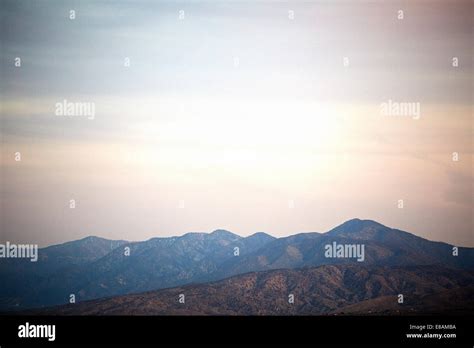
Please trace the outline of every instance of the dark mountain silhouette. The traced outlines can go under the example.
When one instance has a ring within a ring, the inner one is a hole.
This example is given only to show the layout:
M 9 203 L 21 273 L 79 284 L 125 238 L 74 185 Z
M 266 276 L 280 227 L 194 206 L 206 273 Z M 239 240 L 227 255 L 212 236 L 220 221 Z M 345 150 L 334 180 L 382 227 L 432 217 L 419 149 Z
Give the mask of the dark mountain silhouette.
M 109 240 L 93 236 L 89 236 L 80 240 L 68 242 L 63 244 L 50 246 L 45 248 L 39 249 L 37 262 L 32 262 L 28 259 L 2 259 L 0 262 L 0 276 L 2 280 L 2 287 L 0 287 L 0 308 L 21 308 L 21 304 L 42 304 L 47 297 L 41 297 L 41 290 L 50 291 L 54 292 L 55 287 L 61 288 L 61 284 L 51 281 L 58 278 L 59 273 L 62 279 L 72 278 L 77 279 L 80 275 L 79 271 L 82 267 L 95 261 L 106 255 L 116 248 L 129 242 L 118 240 L 119 241 Z M 30 300 L 23 299 L 30 297 Z M 63 285 L 68 285 L 71 281 Z
M 304 233 L 278 239 L 268 244 L 262 249 L 244 256 L 239 259 L 229 259 L 215 275 L 215 279 L 220 279 L 237 274 L 256 271 L 285 268 L 298 268 L 308 266 L 315 266 L 327 264 L 354 263 L 354 259 L 334 258 L 325 258 L 325 245 L 335 242 L 339 244 L 365 244 L 365 257 L 364 264 L 384 266 L 423 265 L 443 265 L 449 267 L 470 269 L 474 268 L 474 248 L 459 248 L 459 256 L 453 256 L 453 246 L 445 243 L 429 241 L 410 233 L 390 228 L 370 220 L 352 219 L 326 233 Z
M 8 282 L 8 286 L 0 288 L 0 304 L 3 309 L 19 309 L 27 307 L 59 304 L 68 301 L 70 294 L 74 294 L 78 300 L 101 297 L 175 286 L 195 281 L 215 272 L 224 261 L 234 257 L 236 247 L 240 257 L 256 250 L 275 238 L 264 233 L 257 233 L 245 238 L 224 230 L 217 230 L 211 233 L 189 233 L 179 237 L 155 238 L 142 242 L 133 242 L 113 241 L 92 237 L 39 250 L 39 261 L 34 263 L 27 260 L 19 260 L 11 259 L 2 270 L 2 275 Z M 125 255 L 125 247 L 130 248 L 130 256 Z
M 217 272 L 221 264 L 232 258 L 237 258 L 260 249 L 275 238 L 262 233 L 243 238 L 225 230 L 218 230 L 209 234 L 203 233 L 189 233 L 181 237 L 167 238 L 155 238 L 145 242 L 134 243 L 127 245 L 131 248 L 129 257 L 125 256 L 122 249 L 118 249 L 92 264 L 92 269 L 87 274 L 87 284 L 81 289 L 81 293 L 87 298 L 99 297 L 175 286 L 204 279 L 209 275 Z M 236 247 L 240 256 L 235 256 Z
M 55 245 L 40 249 L 38 260 L 34 265 L 36 267 L 28 267 L 33 265 L 30 260 L 16 259 L 5 259 L 0 262 L 0 270 L 3 274 L 21 269 L 24 273 L 32 270 L 50 274 L 69 267 L 78 266 L 95 261 L 106 255 L 116 248 L 128 242 L 120 240 L 110 240 L 93 236 L 89 236 L 79 240 L 64 243 L 59 245 Z
M 421 266 L 387 267 L 348 265 L 327 265 L 319 267 L 293 270 L 276 270 L 250 273 L 233 277 L 220 281 L 102 299 L 30 312 L 27 314 L 64 315 L 293 315 L 392 314 L 471 313 L 474 308 L 473 286 L 474 278 L 474 271 L 448 269 L 440 266 Z M 398 303 L 398 294 L 404 294 L 404 303 Z M 289 303 L 289 295 L 294 295 L 294 303 Z M 181 294 L 185 295 L 183 303 L 178 302 Z
M 453 246 L 445 243 L 429 241 L 409 233 L 389 228 L 373 221 L 353 219 L 326 233 L 303 233 L 278 239 L 261 232 L 245 238 L 224 230 L 218 230 L 211 233 L 189 233 L 179 237 L 155 238 L 141 242 L 110 241 L 93 237 L 39 250 L 40 261 L 33 263 L 23 260 L 10 260 L 6 263 L 1 262 L 0 275 L 7 280 L 7 285 L 0 289 L 0 309 L 4 310 L 48 306 L 67 303 L 70 294 L 75 294 L 77 301 L 176 287 L 192 283 L 204 283 L 250 272 L 344 264 L 359 266 L 397 267 L 431 265 L 455 269 L 474 270 L 474 248 L 459 248 L 459 256 L 453 256 Z M 362 263 L 349 258 L 326 258 L 324 250 L 325 246 L 334 242 L 341 244 L 363 244 L 365 248 L 365 259 Z M 130 248 L 130 256 L 125 255 L 125 248 Z

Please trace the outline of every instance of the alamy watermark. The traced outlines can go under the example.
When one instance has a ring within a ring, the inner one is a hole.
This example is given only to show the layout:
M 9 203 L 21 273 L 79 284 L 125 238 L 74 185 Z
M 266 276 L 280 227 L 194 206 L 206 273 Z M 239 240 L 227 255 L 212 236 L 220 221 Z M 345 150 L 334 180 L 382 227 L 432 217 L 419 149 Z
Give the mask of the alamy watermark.
M 86 117 L 90 120 L 93 120 L 95 117 L 95 112 L 96 110 L 94 102 L 71 102 L 65 99 L 64 100 L 55 104 L 55 116 L 82 116 Z
M 18 338 L 46 338 L 50 341 L 55 341 L 56 334 L 55 326 L 54 324 L 50 325 L 43 325 L 31 324 L 28 322 L 18 327 Z
M 8 241 L 4 244 L 0 244 L 0 258 L 29 258 L 31 262 L 36 262 L 38 259 L 38 244 L 13 244 Z
M 415 120 L 420 119 L 421 115 L 421 109 L 420 102 L 400 102 L 392 101 L 390 98 L 388 101 L 380 104 L 380 113 L 384 116 L 392 116 L 405 117 L 409 117 Z
M 363 262 L 365 259 L 365 244 L 339 244 L 335 242 L 331 244 L 325 244 L 325 258 L 356 258 L 358 262 Z

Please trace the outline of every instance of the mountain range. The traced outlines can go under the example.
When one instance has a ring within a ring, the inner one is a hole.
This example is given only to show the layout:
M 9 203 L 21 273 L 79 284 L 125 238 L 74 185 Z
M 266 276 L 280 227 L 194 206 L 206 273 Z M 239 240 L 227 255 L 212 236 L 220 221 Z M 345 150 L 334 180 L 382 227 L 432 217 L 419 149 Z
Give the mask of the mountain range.
M 296 301 L 290 313 L 316 313 L 323 314 L 336 313 L 349 305 L 354 314 L 371 306 L 369 302 L 396 295 L 399 290 L 425 289 L 415 296 L 435 296 L 440 292 L 448 292 L 441 298 L 446 298 L 457 292 L 471 294 L 469 286 L 473 284 L 474 248 L 459 247 L 457 256 L 453 256 L 453 245 L 430 241 L 406 232 L 390 228 L 371 220 L 352 219 L 325 233 L 302 233 L 280 239 L 261 232 L 244 238 L 225 230 L 217 230 L 211 233 L 189 233 L 179 237 L 155 238 L 140 242 L 115 241 L 92 237 L 40 249 L 38 262 L 18 259 L 0 260 L 0 275 L 5 284 L 0 290 L 0 311 L 6 311 L 48 307 L 68 303 L 70 294 L 74 294 L 77 302 L 90 300 L 111 301 L 111 308 L 128 296 L 135 300 L 140 293 L 153 291 L 157 299 L 165 298 L 186 286 L 196 289 L 196 298 L 221 289 L 229 295 L 241 293 L 243 284 L 248 284 L 249 293 L 261 287 L 252 288 L 253 282 L 268 276 L 282 291 L 274 300 L 283 301 L 288 292 L 307 284 L 308 288 L 301 287 L 302 294 L 316 296 L 310 303 Z M 186 308 L 186 313 L 217 314 L 252 314 L 279 313 L 276 306 L 253 308 L 250 302 L 248 310 L 233 311 L 231 303 L 240 303 L 227 295 L 227 301 L 220 299 L 221 307 L 208 304 L 205 309 Z M 327 258 L 324 247 L 333 243 L 340 245 L 361 244 L 365 247 L 364 262 L 358 262 L 353 258 Z M 176 310 L 163 306 L 149 310 L 154 313 L 179 313 L 180 307 Z M 395 278 L 402 284 L 404 278 L 413 280 L 411 287 L 396 286 Z M 366 284 L 365 273 L 372 275 L 372 281 Z M 79 308 L 90 302 L 65 306 Z M 440 284 L 437 273 L 447 275 Z M 130 306 L 121 313 L 133 312 Z M 355 274 L 352 281 L 347 280 L 350 274 Z M 378 302 L 376 308 L 385 308 Z M 426 271 L 426 277 L 419 276 Z M 200 298 L 201 304 L 207 302 Z M 107 297 L 111 299 L 98 300 Z

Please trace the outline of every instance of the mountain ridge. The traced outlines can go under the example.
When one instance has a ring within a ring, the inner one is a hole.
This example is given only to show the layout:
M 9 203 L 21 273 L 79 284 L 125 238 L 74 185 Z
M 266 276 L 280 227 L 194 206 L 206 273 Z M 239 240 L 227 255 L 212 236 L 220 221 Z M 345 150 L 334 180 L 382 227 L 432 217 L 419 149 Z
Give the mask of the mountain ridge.
M 174 287 L 192 283 L 207 283 L 241 274 L 279 269 L 295 269 L 325 265 L 351 264 L 358 261 L 348 258 L 326 258 L 324 247 L 332 243 L 356 245 L 363 244 L 365 248 L 364 265 L 381 266 L 439 265 L 455 269 L 474 269 L 474 248 L 459 248 L 459 256 L 453 256 L 452 246 L 446 243 L 430 241 L 407 232 L 387 227 L 372 220 L 351 219 L 325 233 L 310 232 L 277 238 L 261 231 L 244 238 L 226 230 L 219 229 L 210 233 L 192 232 L 176 237 L 155 237 L 141 242 L 113 241 L 92 236 L 39 250 L 40 260 L 45 260 L 44 253 L 48 262 L 29 263 L 24 260 L 9 260 L 0 262 L 0 274 L 6 281 L 6 286 L 0 288 L 0 309 L 48 306 L 65 303 L 71 293 L 75 294 L 78 301 Z M 124 252 L 128 247 L 129 255 Z M 25 276 L 18 277 L 19 272 Z
M 242 238 L 246 238 L 262 233 L 266 235 L 277 239 L 294 237 L 301 235 L 336 235 L 341 232 L 340 230 L 349 226 L 353 227 L 359 224 L 360 225 L 369 224 L 379 226 L 386 229 L 399 231 L 405 233 L 436 243 L 443 243 L 452 246 L 456 245 L 443 241 L 438 241 L 427 239 L 410 232 L 389 227 L 371 219 L 352 218 L 325 232 L 318 232 L 314 231 L 300 232 L 289 235 L 276 237 L 266 232 L 256 232 L 247 236 L 240 236 L 240 235 L 225 229 L 217 229 L 210 232 L 186 232 L 180 235 L 164 236 L 159 236 L 151 237 L 148 239 L 140 241 L 132 241 L 111 239 L 94 235 L 90 235 L 79 239 L 53 244 L 41 248 L 39 249 L 44 249 L 56 246 L 60 246 L 89 239 L 94 239 L 112 242 L 116 242 L 118 241 L 130 243 L 145 242 L 154 239 L 174 239 L 183 237 L 187 235 L 203 235 L 222 234 L 220 233 L 228 234 Z M 474 247 L 463 246 L 459 245 L 458 247 L 467 248 L 474 248 Z

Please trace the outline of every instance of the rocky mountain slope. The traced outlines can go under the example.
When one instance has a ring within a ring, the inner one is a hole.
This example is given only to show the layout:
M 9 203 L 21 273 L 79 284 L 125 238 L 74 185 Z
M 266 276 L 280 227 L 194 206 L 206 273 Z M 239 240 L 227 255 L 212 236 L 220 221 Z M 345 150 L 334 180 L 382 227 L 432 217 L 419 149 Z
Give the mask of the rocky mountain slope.
M 326 265 L 318 267 L 294 270 L 277 270 L 249 273 L 210 283 L 192 285 L 90 301 L 31 312 L 35 314 L 56 315 L 294 315 L 393 314 L 468 313 L 474 309 L 474 271 L 454 270 L 438 266 L 420 266 L 386 267 L 351 265 Z M 398 294 L 403 294 L 405 303 L 398 303 Z M 294 303 L 290 303 L 290 295 L 294 295 Z

